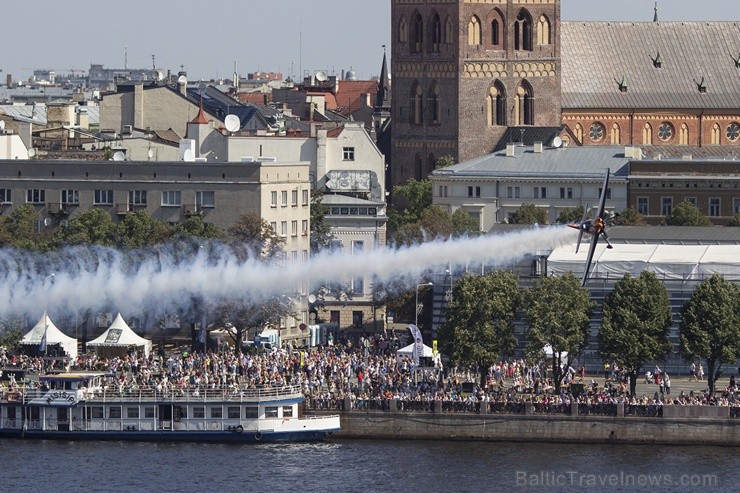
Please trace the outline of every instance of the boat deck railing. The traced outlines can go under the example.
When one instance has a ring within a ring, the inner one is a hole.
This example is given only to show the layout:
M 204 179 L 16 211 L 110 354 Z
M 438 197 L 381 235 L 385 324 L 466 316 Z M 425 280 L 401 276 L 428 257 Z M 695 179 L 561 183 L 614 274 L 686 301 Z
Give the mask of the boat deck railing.
M 83 401 L 89 403 L 124 402 L 159 402 L 163 403 L 180 402 L 251 402 L 255 403 L 273 400 L 303 398 L 300 387 L 294 386 L 283 386 L 281 387 L 238 388 L 231 387 L 215 388 L 206 388 L 158 389 L 153 387 L 112 389 L 94 389 L 68 390 L 18 389 L 13 392 L 6 392 L 2 399 L 10 403 L 40 403 L 51 398 L 54 394 L 65 393 L 73 397 L 75 402 Z

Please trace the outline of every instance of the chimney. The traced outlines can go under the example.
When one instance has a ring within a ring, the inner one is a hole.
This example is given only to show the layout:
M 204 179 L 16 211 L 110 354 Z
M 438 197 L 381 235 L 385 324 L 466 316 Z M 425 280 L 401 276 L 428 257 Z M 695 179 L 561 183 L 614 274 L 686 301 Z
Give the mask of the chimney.
M 630 159 L 632 159 L 634 156 L 634 148 L 631 146 L 625 146 L 624 149 L 624 157 Z
M 508 143 L 506 147 L 506 156 L 509 157 L 515 157 L 515 143 Z
M 542 153 L 543 149 L 543 143 L 540 141 L 535 141 L 533 144 L 533 149 L 534 153 Z

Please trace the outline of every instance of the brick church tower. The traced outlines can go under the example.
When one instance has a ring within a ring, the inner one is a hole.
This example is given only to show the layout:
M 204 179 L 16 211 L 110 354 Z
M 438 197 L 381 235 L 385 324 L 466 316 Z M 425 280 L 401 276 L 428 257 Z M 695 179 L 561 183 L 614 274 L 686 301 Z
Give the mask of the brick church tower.
M 514 141 L 540 140 L 545 127 L 559 127 L 561 123 L 560 0 L 392 0 L 392 87 L 393 113 L 391 182 L 395 185 L 405 184 L 409 178 L 424 179 L 434 168 L 437 158 L 448 155 L 461 162 L 492 152 L 503 139 Z

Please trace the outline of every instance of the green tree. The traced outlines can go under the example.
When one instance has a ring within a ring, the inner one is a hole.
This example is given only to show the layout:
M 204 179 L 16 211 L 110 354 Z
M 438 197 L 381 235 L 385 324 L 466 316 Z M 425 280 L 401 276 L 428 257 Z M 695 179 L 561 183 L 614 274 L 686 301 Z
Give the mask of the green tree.
M 450 155 L 445 155 L 438 157 L 435 163 L 435 169 L 440 169 L 445 168 L 451 166 L 455 164 L 454 157 Z
M 418 181 L 414 179 L 410 179 L 407 184 L 394 187 L 393 194 L 395 202 L 405 204 L 402 210 L 389 209 L 389 226 L 392 231 L 397 231 L 402 225 L 417 222 L 421 219 L 421 215 L 424 210 L 432 205 L 432 185 L 430 181 L 426 180 Z
M 628 207 L 622 211 L 619 215 L 614 218 L 612 222 L 613 225 L 628 226 L 638 226 L 647 225 L 643 215 L 636 210 L 636 209 L 632 207 Z
M 433 205 L 422 211 L 419 223 L 426 238 L 432 241 L 439 238 L 449 238 L 453 232 L 453 225 L 450 215 L 439 206 Z
M 54 241 L 56 245 L 69 245 L 94 244 L 108 246 L 114 246 L 117 242 L 117 229 L 116 225 L 112 220 L 108 212 L 102 209 L 92 208 L 77 215 L 70 219 L 67 225 L 60 228 L 56 233 Z
M 35 249 L 44 248 L 45 244 L 44 235 L 37 232 L 37 227 L 42 217 L 32 204 L 23 204 L 15 209 L 8 217 L 3 216 L 1 225 L 2 231 L 0 234 L 0 246 L 6 245 L 24 249 Z
M 219 304 L 215 311 L 217 322 L 228 329 L 232 334 L 236 342 L 235 354 L 239 355 L 242 351 L 242 343 L 248 339 L 250 328 L 256 333 L 269 326 L 279 327 L 280 318 L 295 314 L 296 300 L 295 295 L 278 295 L 271 298 L 257 301 L 247 300 L 232 301 Z
M 547 224 L 547 212 L 544 208 L 539 208 L 534 204 L 523 204 L 519 209 L 508 216 L 509 223 L 514 224 Z
M 663 360 L 672 350 L 672 346 L 668 339 L 672 318 L 667 289 L 652 272 L 644 271 L 635 279 L 628 274 L 614 286 L 614 290 L 605 297 L 603 308 L 603 323 L 598 335 L 599 353 L 604 360 L 613 361 L 629 375 L 630 383 L 630 395 L 635 395 L 637 379 L 645 362 L 650 361 Z
M 451 221 L 452 221 L 453 233 L 455 237 L 479 235 L 480 231 L 480 226 L 479 221 L 463 208 L 459 208 L 452 214 Z
M 192 215 L 176 225 L 175 234 L 180 237 L 185 237 L 210 240 L 222 240 L 226 239 L 226 232 L 221 228 L 215 224 L 204 221 L 202 216 L 198 215 Z
M 510 272 L 497 271 L 484 276 L 467 275 L 455 282 L 451 301 L 447 309 L 446 320 L 440 329 L 439 334 L 443 352 L 449 356 L 453 364 L 465 367 L 478 367 L 481 375 L 481 385 L 485 385 L 487 368 L 504 356 L 511 354 L 516 345 L 514 334 L 514 322 L 522 301 L 522 294 L 519 289 L 517 277 Z
M 567 224 L 576 222 L 580 222 L 583 218 L 584 214 L 584 206 L 578 206 L 574 208 L 566 208 L 561 211 L 557 219 L 557 223 L 562 224 Z
M 551 365 L 555 390 L 559 394 L 562 381 L 574 358 L 581 353 L 588 343 L 590 318 L 595 305 L 589 298 L 589 291 L 580 286 L 580 281 L 572 273 L 561 276 L 551 276 L 542 278 L 524 292 L 524 310 L 525 318 L 529 325 L 527 332 L 528 344 L 525 351 L 535 362 L 543 359 L 545 346 L 549 345 L 553 353 Z
M 737 212 L 728 223 L 727 226 L 730 227 L 740 227 L 740 212 Z
M 261 259 L 272 259 L 283 253 L 285 240 L 274 231 L 268 222 L 260 217 L 260 215 L 253 212 L 249 212 L 242 215 L 237 222 L 228 229 L 228 234 L 240 257 L 244 258 L 248 255 L 250 251 L 254 253 Z
M 674 208 L 672 214 L 666 218 L 666 224 L 673 226 L 712 226 L 711 221 L 701 213 L 697 206 L 688 201 L 683 201 Z
M 116 235 L 118 239 L 118 246 L 134 248 L 138 248 L 167 242 L 172 237 L 173 231 L 172 227 L 163 221 L 153 219 L 147 211 L 142 210 L 124 216 L 122 220 L 116 225 Z
M 312 252 L 316 253 L 330 246 L 331 242 L 334 237 L 331 231 L 331 228 L 325 219 L 330 210 L 323 204 L 324 193 L 320 190 L 312 190 L 311 194 L 310 217 L 310 243 Z
M 696 357 L 706 360 L 709 391 L 713 395 L 715 391 L 715 382 L 720 377 L 722 364 L 735 362 L 740 355 L 740 288 L 735 284 L 726 280 L 723 276 L 715 274 L 701 283 L 682 307 L 679 329 L 680 345 L 680 352 L 687 361 L 693 361 Z

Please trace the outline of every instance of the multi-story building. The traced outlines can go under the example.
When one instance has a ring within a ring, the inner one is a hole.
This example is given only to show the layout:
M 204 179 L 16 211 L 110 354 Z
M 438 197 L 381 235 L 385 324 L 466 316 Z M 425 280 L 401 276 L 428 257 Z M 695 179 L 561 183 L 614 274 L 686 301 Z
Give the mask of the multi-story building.
M 549 223 L 553 224 L 564 209 L 580 207 L 597 208 L 605 173 L 608 168 L 612 174 L 607 192 L 606 208 L 608 212 L 619 212 L 627 207 L 627 166 L 629 159 L 624 153 L 624 148 L 606 147 L 579 148 L 575 147 L 555 148 L 538 144 L 532 147 L 516 146 L 512 144 L 504 151 L 494 153 L 435 171 L 430 177 L 433 187 L 433 203 L 442 207 L 451 214 L 461 208 L 477 219 L 482 232 L 491 231 L 497 223 L 507 222 L 510 214 L 518 210 L 524 203 L 531 204 L 546 211 Z
M 175 224 L 194 214 L 201 215 L 206 221 L 227 229 L 246 212 L 256 212 L 285 239 L 285 251 L 290 259 L 309 259 L 309 239 L 298 226 L 306 228 L 310 219 L 310 204 L 307 199 L 310 189 L 308 162 L 292 162 L 210 163 L 206 165 L 193 162 L 61 161 L 2 160 L 0 164 L 0 195 L 2 214 L 8 214 L 21 204 L 32 204 L 43 216 L 37 228 L 56 228 L 81 212 L 93 208 L 106 210 L 115 220 L 135 211 L 146 210 L 153 218 Z M 301 323 L 308 323 L 307 309 L 304 304 L 296 317 L 286 317 L 281 320 L 283 339 L 301 339 L 305 344 L 307 336 L 299 327 Z
M 325 221 L 330 226 L 333 237 L 332 248 L 345 253 L 358 253 L 386 246 L 385 160 L 362 123 L 348 123 L 328 130 L 313 126 L 307 135 L 294 132 L 275 135 L 231 135 L 218 129 L 204 117 L 195 120 L 188 125 L 188 138 L 193 141 L 194 159 L 204 160 L 209 163 L 270 161 L 277 165 L 298 160 L 308 162 L 311 187 L 324 193 L 322 204 L 328 209 Z M 320 291 L 316 293 L 322 304 L 317 318 L 336 324 L 341 329 L 367 330 L 384 327 L 384 308 L 373 303 L 373 286 L 370 279 L 348 273 L 347 278 L 334 280 L 342 286 L 342 293 Z M 303 189 L 297 197 L 294 190 L 285 195 L 272 197 L 277 205 L 298 200 L 302 203 L 309 200 L 309 192 Z M 308 237 L 310 226 L 307 221 L 301 221 L 290 228 L 298 227 L 301 235 Z
M 425 1 L 393 0 L 391 9 L 392 35 L 393 112 L 392 181 L 394 185 L 404 184 L 409 178 L 424 179 L 434 168 L 437 158 L 448 154 L 458 163 L 493 152 L 509 128 L 559 127 L 561 121 L 560 0 L 520 1 L 516 0 L 478 1 L 473 0 Z

